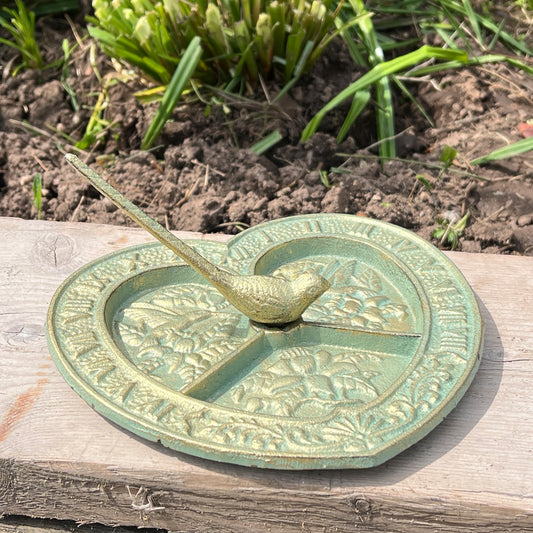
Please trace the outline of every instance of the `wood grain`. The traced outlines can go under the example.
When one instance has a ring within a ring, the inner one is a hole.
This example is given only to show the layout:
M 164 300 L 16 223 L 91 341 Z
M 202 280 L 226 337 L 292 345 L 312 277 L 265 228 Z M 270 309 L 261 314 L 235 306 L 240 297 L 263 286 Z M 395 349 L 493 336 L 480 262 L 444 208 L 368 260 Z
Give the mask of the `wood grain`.
M 486 328 L 482 365 L 469 391 L 452 414 L 425 439 L 381 467 L 363 471 L 349 470 L 296 472 L 276 472 L 222 464 L 187 456 L 144 441 L 119 428 L 98 415 L 67 386 L 49 357 L 44 334 L 45 313 L 54 291 L 67 276 L 83 264 L 115 249 L 152 240 L 140 229 L 96 225 L 26 221 L 0 217 L 0 460 L 0 513 L 121 526 L 156 527 L 176 531 L 213 532 L 392 531 L 427 532 L 431 531 L 472 532 L 533 531 L 533 323 L 533 258 L 449 253 L 479 297 Z

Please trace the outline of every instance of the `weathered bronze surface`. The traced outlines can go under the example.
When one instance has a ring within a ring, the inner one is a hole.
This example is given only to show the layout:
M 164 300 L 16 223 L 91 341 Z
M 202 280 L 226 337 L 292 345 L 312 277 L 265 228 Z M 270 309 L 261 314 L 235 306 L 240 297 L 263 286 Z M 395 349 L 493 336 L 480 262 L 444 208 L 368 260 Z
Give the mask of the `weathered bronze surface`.
M 98 411 L 134 433 L 174 449 L 207 458 L 244 465 L 284 469 L 333 468 L 364 468 L 382 463 L 421 439 L 451 411 L 468 387 L 478 367 L 482 343 L 482 322 L 474 295 L 459 271 L 441 252 L 409 231 L 378 221 L 347 215 L 313 215 L 280 219 L 245 231 L 225 244 L 193 240 L 188 244 L 211 262 L 234 274 L 296 278 L 308 269 L 328 280 L 332 286 L 310 305 L 299 320 L 283 326 L 257 324 L 228 302 L 227 298 L 165 246 L 154 244 L 125 249 L 104 257 L 80 269 L 59 288 L 50 306 L 47 328 L 50 350 L 61 372 L 76 391 Z

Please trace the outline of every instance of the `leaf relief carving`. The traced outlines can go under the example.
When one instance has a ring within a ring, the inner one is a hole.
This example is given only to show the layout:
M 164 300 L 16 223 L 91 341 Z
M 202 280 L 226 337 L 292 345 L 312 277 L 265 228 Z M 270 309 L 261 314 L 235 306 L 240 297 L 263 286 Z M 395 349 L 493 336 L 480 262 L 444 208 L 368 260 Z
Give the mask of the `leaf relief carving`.
M 190 283 L 172 287 L 167 287 L 159 289 L 142 298 L 131 303 L 118 312 L 115 318 L 114 326 L 122 349 L 127 356 L 139 369 L 176 390 L 178 390 L 199 376 L 220 359 L 240 345 L 245 337 L 238 328 L 242 316 L 213 288 L 204 284 Z
M 362 404 L 378 397 L 379 392 L 373 380 L 378 376 L 377 372 L 361 367 L 360 363 L 374 356 L 338 348 L 329 350 L 304 347 L 295 347 L 277 351 L 271 356 L 272 362 L 264 364 L 219 398 L 216 402 L 227 406 L 237 405 L 245 411 L 288 417 L 317 417 L 329 415 L 337 406 L 347 404 Z

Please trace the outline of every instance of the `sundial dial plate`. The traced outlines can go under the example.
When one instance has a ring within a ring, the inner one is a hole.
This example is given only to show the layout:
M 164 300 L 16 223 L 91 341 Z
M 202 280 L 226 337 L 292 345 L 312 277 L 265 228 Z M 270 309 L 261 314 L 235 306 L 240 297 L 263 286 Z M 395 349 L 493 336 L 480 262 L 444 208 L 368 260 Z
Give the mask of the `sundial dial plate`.
M 100 413 L 138 435 L 192 455 L 250 466 L 286 469 L 333 468 L 361 468 L 379 465 L 422 438 L 446 416 L 465 393 L 477 369 L 482 345 L 482 324 L 475 296 L 459 271 L 441 252 L 413 233 L 385 223 L 348 215 L 305 215 L 270 222 L 245 231 L 225 244 L 192 240 L 193 246 L 215 264 L 236 272 L 293 276 L 311 268 L 331 281 L 333 286 L 305 311 L 302 320 L 281 328 L 257 325 L 233 307 L 209 284 L 161 244 L 134 246 L 103 257 L 75 272 L 58 290 L 50 306 L 48 321 L 49 346 L 56 363 L 70 385 Z

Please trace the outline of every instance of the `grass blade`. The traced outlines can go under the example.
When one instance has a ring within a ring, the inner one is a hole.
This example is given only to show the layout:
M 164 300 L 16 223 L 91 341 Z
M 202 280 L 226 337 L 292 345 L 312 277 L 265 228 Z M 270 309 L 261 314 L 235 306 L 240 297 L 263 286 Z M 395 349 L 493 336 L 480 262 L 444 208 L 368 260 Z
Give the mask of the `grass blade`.
M 60 0 L 56 1 L 49 1 L 45 3 L 41 2 L 33 8 L 33 10 L 37 16 L 49 15 L 53 15 L 70 11 L 78 11 L 80 8 L 80 4 L 79 0 Z
M 292 76 L 294 72 L 302 47 L 305 37 L 305 33 L 302 29 L 296 33 L 289 35 L 287 39 L 285 57 L 285 80 L 288 81 Z
M 378 138 L 380 142 L 379 147 L 379 151 L 382 161 L 394 158 L 396 155 L 396 143 L 394 137 L 395 133 L 394 114 L 390 85 L 388 75 L 379 80 L 376 84 L 376 99 L 378 104 L 377 115 L 377 128 Z
M 453 60 L 463 62 L 467 62 L 467 56 L 465 52 L 460 50 L 446 50 L 425 45 L 417 50 L 391 60 L 378 64 L 372 69 L 342 91 L 325 105 L 311 120 L 307 125 L 302 133 L 301 140 L 305 141 L 309 139 L 313 133 L 317 130 L 320 123 L 326 114 L 359 91 L 367 89 L 382 78 L 406 69 L 411 66 L 431 58 L 440 59 L 447 61 Z
M 505 46 L 514 52 L 518 51 L 530 56 L 533 52 L 525 43 L 514 38 L 508 32 L 502 31 L 498 24 L 491 18 L 475 12 L 471 6 L 469 11 L 466 0 L 460 2 L 453 0 L 440 0 L 440 6 L 443 10 L 448 11 L 450 18 L 460 20 L 457 16 L 452 16 L 455 14 L 468 18 L 472 26 L 476 25 L 478 29 L 473 28 L 475 33 L 481 33 L 481 26 L 494 34 L 498 34 L 500 40 Z
M 41 220 L 42 216 L 42 174 L 38 172 L 39 173 L 35 173 L 32 186 L 34 205 L 37 211 L 38 220 Z
M 294 69 L 293 76 L 291 80 L 286 83 L 276 96 L 273 102 L 275 103 L 279 101 L 297 82 L 300 78 L 303 72 L 306 63 L 313 49 L 314 43 L 308 40 L 303 51 L 300 56 L 300 58 Z
M 159 63 L 157 63 L 145 54 L 140 47 L 136 46 L 132 41 L 123 37 L 117 38 L 107 31 L 95 26 L 89 26 L 88 31 L 91 37 L 98 41 L 103 50 L 108 54 L 113 49 L 113 55 L 137 67 L 154 79 L 162 83 L 169 83 L 168 73 L 165 67 Z
M 348 48 L 349 53 L 351 57 L 355 64 L 363 66 L 368 65 L 363 55 L 360 50 L 360 46 L 355 40 L 347 29 L 343 27 L 343 23 L 341 19 L 337 17 L 335 24 L 340 35 L 344 41 Z
M 462 0 L 463 5 L 467 16 L 474 31 L 477 40 L 479 44 L 482 48 L 486 48 L 484 43 L 483 38 L 480 27 L 478 21 L 477 15 L 474 10 L 470 0 Z
M 200 38 L 196 36 L 191 40 L 174 73 L 155 116 L 144 137 L 141 146 L 143 150 L 149 149 L 169 118 L 174 108 L 186 85 L 191 78 L 201 58 L 203 51 L 200 42 Z
M 268 150 L 280 141 L 283 137 L 279 130 L 275 130 L 265 137 L 253 145 L 250 149 L 259 156 Z
M 533 136 L 513 143 L 501 148 L 499 148 L 486 155 L 470 161 L 470 165 L 482 165 L 490 162 L 513 157 L 520 154 L 533 150 Z
M 379 152 L 382 160 L 393 158 L 396 156 L 396 146 L 394 138 L 395 131 L 394 118 L 394 109 L 388 76 L 384 76 L 375 83 L 375 91 L 377 106 L 376 112 L 377 120 L 377 129 L 379 144 Z M 362 0 L 349 0 L 353 10 L 357 15 L 363 17 L 358 24 L 359 31 L 361 35 L 363 43 L 367 51 L 371 68 L 381 64 L 385 61 L 383 50 L 380 44 L 369 12 L 366 9 Z M 347 135 L 347 128 L 344 134 Z M 346 121 L 342 128 L 343 131 Z
M 348 133 L 349 129 L 366 106 L 367 105 L 371 95 L 369 90 L 363 90 L 356 93 L 352 101 L 350 109 L 341 128 L 337 137 L 337 141 L 338 143 L 342 142 Z
M 393 81 L 404 95 L 407 98 L 415 105 L 418 110 L 426 120 L 430 126 L 434 128 L 435 124 L 432 118 L 428 114 L 424 108 L 407 87 L 397 76 L 392 76 Z
M 429 75 L 445 69 L 460 68 L 467 66 L 474 66 L 492 63 L 505 62 L 533 76 L 533 68 L 519 59 L 504 55 L 496 54 L 489 54 L 472 58 L 465 62 L 463 61 L 451 61 L 435 65 L 430 65 L 426 67 L 416 68 L 409 73 L 409 76 L 414 77 Z
M 35 38 L 35 13 L 28 10 L 22 0 L 16 0 L 16 9 L 12 9 L 5 7 L 0 11 L 0 25 L 8 31 L 11 36 L 11 40 L 2 39 L 1 43 L 12 47 L 21 53 L 23 60 L 22 64 L 15 68 L 14 75 L 22 68 L 31 68 L 42 69 L 44 65 L 40 50 Z

